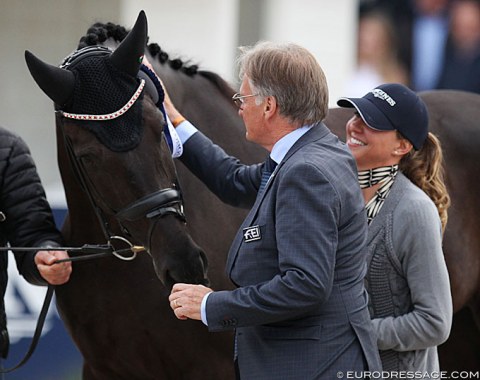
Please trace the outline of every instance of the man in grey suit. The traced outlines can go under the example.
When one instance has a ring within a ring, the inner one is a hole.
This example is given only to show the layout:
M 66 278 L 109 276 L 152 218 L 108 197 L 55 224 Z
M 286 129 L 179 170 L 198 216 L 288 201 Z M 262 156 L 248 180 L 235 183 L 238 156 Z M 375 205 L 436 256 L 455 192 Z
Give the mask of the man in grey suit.
M 233 290 L 213 290 L 200 285 L 176 284 L 170 296 L 171 307 L 179 319 L 201 319 L 211 331 L 236 330 L 235 360 L 238 377 L 242 379 L 334 379 L 349 371 L 381 371 L 381 366 L 367 308 L 367 295 L 363 283 L 366 270 L 365 244 L 367 225 L 362 196 L 358 183 L 355 162 L 348 149 L 322 122 L 328 110 L 328 89 L 323 71 L 313 56 L 306 49 L 294 44 L 277 44 L 264 42 L 244 50 L 240 60 L 242 81 L 239 94 L 233 96 L 246 127 L 246 138 L 261 145 L 270 152 L 270 162 L 248 166 L 229 156 L 182 117 L 168 99 L 166 105 L 167 112 L 184 144 L 183 163 L 226 203 L 252 208 L 233 241 L 228 257 L 226 271 L 237 288 Z

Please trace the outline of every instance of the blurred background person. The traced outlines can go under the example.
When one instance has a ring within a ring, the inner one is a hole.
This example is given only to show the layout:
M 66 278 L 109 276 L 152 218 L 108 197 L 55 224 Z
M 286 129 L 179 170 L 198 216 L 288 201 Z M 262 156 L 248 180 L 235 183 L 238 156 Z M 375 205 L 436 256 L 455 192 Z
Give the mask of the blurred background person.
M 397 45 L 398 46 L 397 38 L 392 20 L 385 12 L 375 10 L 364 13 L 360 16 L 358 32 L 357 59 L 357 67 L 349 81 L 347 86 L 346 93 L 350 96 L 361 96 L 372 88 L 384 83 L 396 82 L 397 83 L 408 84 L 408 75 L 406 67 L 399 61 Z
M 450 0 L 360 0 L 360 13 L 370 11 L 380 11 L 385 13 L 391 18 L 398 44 L 398 58 L 407 71 L 409 78 L 409 86 L 417 92 L 436 88 L 443 64 L 444 52 L 449 30 L 449 8 Z
M 462 90 L 480 93 L 480 0 L 457 0 L 452 3 L 451 12 L 451 20 L 449 37 L 445 50 L 444 59 L 444 63 L 437 86 L 440 89 L 453 89 Z
M 413 12 L 411 24 L 411 87 L 416 91 L 422 91 L 436 88 L 443 64 L 444 52 L 448 34 L 449 24 L 449 15 L 448 10 L 449 0 L 413 0 Z

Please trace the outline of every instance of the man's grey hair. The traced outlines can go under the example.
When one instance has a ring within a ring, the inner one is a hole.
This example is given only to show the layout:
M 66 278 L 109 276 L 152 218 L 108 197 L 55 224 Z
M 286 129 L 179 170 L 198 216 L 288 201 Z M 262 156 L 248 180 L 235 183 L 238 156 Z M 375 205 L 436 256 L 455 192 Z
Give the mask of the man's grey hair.
M 316 59 L 307 49 L 292 43 L 277 43 L 262 41 L 251 47 L 240 47 L 241 53 L 238 59 L 241 80 L 245 76 L 249 79 L 252 89 L 261 97 L 271 96 L 275 97 L 282 116 L 287 117 L 292 123 L 310 124 L 321 121 L 325 118 L 328 112 L 328 85 L 323 71 Z

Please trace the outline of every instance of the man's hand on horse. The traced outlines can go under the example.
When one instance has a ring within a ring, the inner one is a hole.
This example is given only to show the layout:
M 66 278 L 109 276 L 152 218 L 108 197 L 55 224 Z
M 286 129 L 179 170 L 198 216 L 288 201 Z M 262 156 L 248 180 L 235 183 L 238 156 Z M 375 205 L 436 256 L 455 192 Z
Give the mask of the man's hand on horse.
M 175 120 L 185 119 L 184 118 L 180 112 L 176 109 L 161 78 L 158 76 L 153 67 L 146 56 L 144 56 L 142 63 L 146 66 L 156 75 L 162 86 L 164 91 L 165 97 L 164 102 L 164 106 L 168 116 L 172 122 Z M 174 127 L 178 126 L 174 124 Z

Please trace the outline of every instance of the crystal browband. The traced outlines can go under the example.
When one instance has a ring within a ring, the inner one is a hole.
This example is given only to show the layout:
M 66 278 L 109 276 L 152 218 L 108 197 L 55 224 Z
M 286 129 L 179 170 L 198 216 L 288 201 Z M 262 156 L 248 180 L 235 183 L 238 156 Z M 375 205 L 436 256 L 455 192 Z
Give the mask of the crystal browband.
M 141 79 L 139 86 L 136 91 L 127 103 L 121 108 L 113 113 L 100 115 L 76 114 L 66 112 L 59 110 L 57 111 L 63 116 L 67 118 L 81 120 L 111 120 L 117 118 L 121 116 L 129 110 L 134 104 L 139 97 L 145 85 L 145 80 Z

